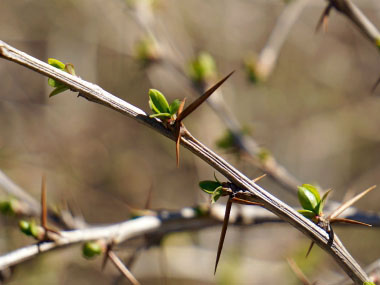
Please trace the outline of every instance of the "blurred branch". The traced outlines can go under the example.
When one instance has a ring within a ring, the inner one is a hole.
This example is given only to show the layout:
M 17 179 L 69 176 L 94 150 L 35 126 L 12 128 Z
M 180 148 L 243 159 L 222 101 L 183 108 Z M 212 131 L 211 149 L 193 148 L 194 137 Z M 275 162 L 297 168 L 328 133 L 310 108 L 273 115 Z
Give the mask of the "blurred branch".
M 21 214 L 28 216 L 41 217 L 41 206 L 39 202 L 30 195 L 23 189 L 11 180 L 4 172 L 0 170 L 0 188 L 7 192 L 9 196 L 14 197 L 22 203 Z M 51 209 L 47 209 L 48 217 L 51 221 L 55 223 L 59 226 L 65 229 L 75 229 L 87 227 L 85 221 L 80 217 L 73 217 L 69 210 L 62 210 L 59 214 Z
M 256 62 L 255 67 L 256 76 L 261 80 L 266 80 L 272 73 L 276 64 L 281 50 L 295 22 L 296 22 L 304 8 L 311 0 L 293 0 L 288 3 L 283 10 L 281 14 L 278 18 L 275 26 L 272 31 L 268 41 L 265 46 L 261 51 L 259 56 Z
M 223 175 L 238 187 L 249 191 L 254 200 L 263 204 L 265 208 L 269 210 L 285 221 L 289 223 L 310 238 L 333 257 L 340 266 L 356 284 L 361 284 L 369 278 L 359 265 L 348 252 L 339 240 L 335 234 L 334 240 L 330 240 L 329 235 L 322 229 L 307 219 L 302 216 L 292 208 L 253 182 L 247 177 L 209 149 L 196 139 L 187 131 L 185 131 L 180 143 Z M 144 111 L 128 103 L 104 90 L 98 86 L 53 67 L 48 64 L 43 62 L 0 41 L 0 56 L 10 61 L 15 62 L 30 69 L 54 79 L 64 84 L 72 90 L 88 100 L 105 106 L 115 110 L 151 128 L 174 141 L 176 140 L 174 132 L 165 127 L 161 122 L 146 115 Z M 77 233 L 76 239 L 86 237 L 82 232 L 72 231 L 70 235 Z M 43 243 L 39 246 L 48 248 L 53 247 L 55 243 Z M 89 230 L 91 234 L 87 235 L 93 237 L 95 233 L 104 234 L 109 231 L 98 231 L 92 232 Z M 29 254 L 38 251 L 37 246 L 33 249 L 29 249 Z M 149 221 L 156 226 L 159 226 L 157 219 Z M 129 228 L 126 235 L 131 234 L 131 229 Z M 121 226 L 115 226 L 119 229 Z M 118 234 L 115 228 L 115 234 Z M 86 229 L 82 230 L 86 233 Z
M 54 241 L 43 242 L 24 247 L 13 251 L 0 257 L 0 270 L 17 264 L 41 253 L 60 247 L 81 242 L 102 239 L 113 241 L 115 244 L 120 243 L 126 240 L 149 232 L 157 228 L 161 225 L 161 221 L 157 217 L 147 216 L 138 219 L 130 220 L 121 223 L 100 227 L 95 227 L 69 231 L 61 231 L 59 236 L 55 235 L 53 239 Z
M 214 204 L 209 208 L 204 208 L 200 206 L 192 208 L 184 208 L 177 211 L 149 211 L 148 215 L 114 224 L 103 226 L 89 226 L 88 228 L 68 231 L 61 231 L 59 236 L 55 235 L 53 241 L 30 245 L 5 254 L 0 257 L 0 270 L 16 265 L 24 261 L 32 258 L 41 253 L 65 246 L 82 242 L 102 239 L 113 244 L 120 244 L 132 238 L 147 237 L 147 240 L 158 240 L 164 236 L 171 233 L 198 230 L 219 225 L 222 223 L 225 210 L 225 206 L 220 204 Z M 232 207 L 230 219 L 230 224 L 241 226 L 248 226 L 257 225 L 270 222 L 284 222 L 272 213 L 263 208 L 248 206 Z
M 10 195 L 24 202 L 26 205 L 23 209 L 25 215 L 38 216 L 40 216 L 41 210 L 40 203 L 31 196 L 20 187 L 17 185 L 7 176 L 0 169 L 0 187 Z
M 356 25 L 366 38 L 377 45 L 379 45 L 380 36 L 380 32 L 374 25 L 362 12 L 351 0 L 327 0 L 336 10 L 343 14 L 347 17 Z

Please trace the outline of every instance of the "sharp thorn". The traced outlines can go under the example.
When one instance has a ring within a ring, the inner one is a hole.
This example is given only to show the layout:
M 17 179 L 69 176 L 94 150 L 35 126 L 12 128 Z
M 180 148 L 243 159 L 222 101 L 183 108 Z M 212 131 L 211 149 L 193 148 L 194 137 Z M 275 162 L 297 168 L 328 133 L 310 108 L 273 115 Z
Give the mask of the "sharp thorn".
M 345 211 L 345 210 L 351 206 L 360 199 L 370 192 L 376 188 L 376 185 L 374 185 L 362 192 L 357 195 L 351 199 L 341 205 L 328 216 L 329 221 L 330 220 L 335 218 Z
M 320 29 L 322 25 L 323 28 L 323 32 L 325 33 L 327 30 L 328 20 L 329 14 L 333 6 L 330 4 L 329 3 L 322 13 L 320 19 L 319 19 L 316 27 L 315 32 L 318 32 Z
M 179 168 L 179 164 L 180 156 L 179 152 L 180 148 L 181 132 L 180 130 L 181 128 L 180 124 L 178 124 L 176 130 L 176 164 L 177 168 Z
M 330 223 L 332 224 L 333 223 L 344 223 L 360 225 L 371 227 L 373 226 L 370 224 L 369 224 L 362 222 L 350 219 L 342 218 L 332 218 L 334 219 L 330 219 Z
M 290 267 L 299 280 L 300 280 L 303 285 L 310 285 L 312 284 L 305 275 L 300 268 L 292 258 L 287 258 L 287 261 Z
M 103 256 L 102 264 L 101 266 L 101 270 L 102 272 L 105 268 L 109 257 L 109 253 L 112 249 L 112 244 L 107 244 L 106 250 Z
M 312 241 L 309 247 L 305 257 L 307 258 L 311 251 L 314 245 L 314 241 Z
M 233 199 L 232 197 L 232 201 L 235 203 L 245 205 L 251 205 L 260 206 L 264 206 L 264 204 L 257 202 L 255 202 L 234 197 Z
M 137 280 L 125 265 L 120 259 L 113 251 L 109 251 L 107 255 L 120 272 L 134 285 L 140 285 L 139 281 Z
M 176 165 L 178 169 L 179 167 L 179 159 L 180 159 L 179 155 L 179 151 L 181 136 L 181 122 L 182 121 L 178 120 L 178 117 L 182 114 L 183 110 L 186 100 L 186 98 L 184 98 L 181 102 L 177 112 L 177 119 L 176 118 L 175 124 L 175 128 L 176 146 Z
M 223 247 L 224 241 L 228 226 L 229 220 L 232 204 L 232 200 L 230 197 L 227 202 L 226 207 L 224 219 L 220 237 L 218 247 L 216 261 L 215 265 L 214 274 L 215 275 L 221 254 Z
M 46 231 L 47 225 L 47 214 L 46 195 L 46 176 L 45 173 L 42 177 L 41 188 L 41 225 Z
M 182 113 L 178 115 L 177 119 L 178 121 L 182 121 L 184 119 L 195 110 L 209 97 L 229 78 L 234 72 L 233 70 L 231 73 L 214 85 L 209 89 L 202 95 L 198 98 L 184 110 L 183 111 Z
M 258 177 L 253 179 L 252 181 L 255 183 L 263 178 L 267 176 L 267 174 L 264 174 Z

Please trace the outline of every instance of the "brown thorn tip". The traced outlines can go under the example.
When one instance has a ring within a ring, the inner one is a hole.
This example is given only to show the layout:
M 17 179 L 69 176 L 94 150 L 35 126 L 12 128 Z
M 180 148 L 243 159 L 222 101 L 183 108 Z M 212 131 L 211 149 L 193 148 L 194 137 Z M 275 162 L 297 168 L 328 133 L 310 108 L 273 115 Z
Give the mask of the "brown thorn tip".
M 180 156 L 179 151 L 181 136 L 180 126 L 178 123 L 178 132 L 176 129 L 176 165 L 178 169 L 179 167 L 179 158 L 180 160 L 179 154 Z
M 249 205 L 262 206 L 263 208 L 264 204 L 257 202 L 255 202 L 251 201 L 238 198 L 234 197 L 233 199 L 232 197 L 232 201 L 235 203 L 243 205 Z
M 226 205 L 225 215 L 222 228 L 218 246 L 216 261 L 215 265 L 214 274 L 215 275 L 223 247 L 224 241 L 226 234 L 228 226 L 229 220 L 232 204 L 232 200 L 233 199 L 229 198 Z
M 309 247 L 305 257 L 307 258 L 309 255 L 314 245 L 314 241 L 312 241 Z
M 376 185 L 374 185 L 372 186 L 360 193 L 355 196 L 341 205 L 334 211 L 328 217 L 328 219 L 333 219 L 340 215 L 342 213 L 349 207 L 362 198 L 367 194 L 376 188 Z
M 258 181 L 267 176 L 266 172 L 265 174 L 262 175 L 256 178 L 255 178 L 252 180 L 254 183 Z
M 181 121 L 184 119 L 195 110 L 209 97 L 229 78 L 235 71 L 233 71 L 230 73 L 225 77 L 210 88 L 202 95 L 199 97 L 184 110 L 179 115 L 178 113 L 177 121 Z
M 175 124 L 175 128 L 176 146 L 176 163 L 178 169 L 179 167 L 179 148 L 181 136 L 181 123 L 179 119 L 178 119 L 183 111 L 184 106 L 186 101 L 186 96 L 181 102 L 177 112 L 177 118 Z
M 44 174 L 42 175 L 41 188 L 41 225 L 46 231 L 47 225 L 47 214 L 46 195 L 46 175 Z
M 105 268 L 109 257 L 109 253 L 110 253 L 112 249 L 112 245 L 111 244 L 107 244 L 105 253 L 104 253 L 101 269 L 102 272 Z
M 323 28 L 323 32 L 325 33 L 327 30 L 328 22 L 328 18 L 331 10 L 333 6 L 330 4 L 329 3 L 323 11 L 320 18 L 319 19 L 316 27 L 315 32 L 318 32 L 320 29 L 322 25 Z
M 310 283 L 310 282 L 300 268 L 292 258 L 287 258 L 287 261 L 291 269 L 297 277 L 300 280 L 303 285 L 310 285 L 313 283 Z

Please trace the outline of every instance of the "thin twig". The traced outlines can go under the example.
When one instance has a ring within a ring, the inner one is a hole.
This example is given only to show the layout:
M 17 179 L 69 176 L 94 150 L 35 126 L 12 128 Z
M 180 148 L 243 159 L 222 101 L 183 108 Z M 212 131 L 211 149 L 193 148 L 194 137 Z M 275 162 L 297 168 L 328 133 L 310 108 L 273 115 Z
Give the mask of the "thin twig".
M 61 231 L 59 236 L 55 236 L 55 241 L 46 242 L 39 244 L 34 244 L 5 254 L 0 257 L 0 270 L 20 263 L 36 256 L 44 252 L 57 248 L 81 242 L 102 239 L 106 241 L 112 240 L 114 244 L 119 244 L 129 239 L 137 237 L 156 236 L 160 237 L 175 232 L 198 230 L 209 227 L 213 227 L 222 223 L 225 212 L 225 206 L 220 204 L 213 204 L 209 210 L 202 210 L 205 212 L 201 216 L 197 216 L 198 211 L 198 207 L 181 209 L 173 212 L 165 211 L 156 212 L 152 211 L 146 216 L 112 225 L 93 227 L 87 226 L 87 229 L 80 229 L 72 231 Z M 231 209 L 230 225 L 246 226 L 259 225 L 265 223 L 284 222 L 272 213 L 261 207 L 243 206 Z
M 21 214 L 28 216 L 41 217 L 41 206 L 39 202 L 31 196 L 23 189 L 19 186 L 2 171 L 0 169 L 0 187 L 11 196 L 17 199 L 24 204 L 21 210 Z M 50 220 L 55 223 L 59 226 L 65 229 L 73 229 L 82 228 L 86 227 L 86 224 L 81 217 L 73 217 L 68 210 L 62 211 L 59 215 L 54 211 L 50 209 L 47 209 L 47 215 Z
M 109 251 L 108 254 L 109 259 L 110 259 L 120 272 L 134 285 L 140 285 L 140 284 L 136 278 L 133 275 L 119 258 L 113 251 Z
M 254 183 L 247 177 L 201 143 L 188 133 L 181 137 L 181 144 L 222 174 L 233 183 L 237 186 L 248 191 L 270 211 L 302 232 L 313 240 L 322 248 L 331 255 L 340 266 L 356 284 L 361 284 L 368 280 L 368 276 L 359 265 L 352 257 L 336 237 L 332 243 L 329 243 L 329 236 L 326 232 L 298 213 L 292 208 L 272 195 L 261 187 Z M 149 118 L 142 110 L 128 103 L 104 90 L 96 85 L 62 71 L 47 64 L 0 41 L 0 57 L 10 60 L 65 84 L 73 91 L 79 92 L 82 97 L 115 110 L 153 129 L 172 140 L 176 140 L 174 134 L 163 126 L 161 122 L 156 119 Z
M 14 197 L 26 203 L 28 207 L 25 209 L 23 209 L 23 211 L 26 215 L 39 216 L 41 212 L 41 208 L 39 202 L 31 196 L 25 191 L 11 180 L 4 172 L 0 170 L 0 188 L 1 188 L 6 191 L 9 195 Z
M 351 20 L 359 29 L 367 39 L 376 44 L 380 37 L 380 32 L 375 26 L 363 13 L 351 0 L 327 0 L 336 10 L 343 14 Z
M 0 256 L 0 270 L 20 263 L 25 260 L 29 259 L 41 253 L 60 247 L 81 242 L 101 239 L 112 240 L 116 243 L 120 243 L 127 239 L 145 234 L 158 228 L 162 224 L 159 218 L 151 216 L 147 216 L 137 219 L 123 222 L 116 224 L 100 227 L 95 227 L 69 231 L 60 231 L 61 236 L 56 237 L 54 241 L 45 242 L 28 246 L 23 248 L 18 249 L 4 255 Z
M 265 46 L 261 51 L 256 63 L 256 69 L 257 75 L 260 80 L 266 80 L 272 73 L 276 64 L 281 50 L 293 26 L 298 19 L 305 6 L 311 1 L 307 0 L 296 0 L 288 3 L 283 10 L 280 16 L 279 16 L 275 25 Z
M 303 184 L 298 180 L 283 166 L 277 162 L 272 155 L 267 161 L 263 162 L 258 159 L 261 149 L 259 145 L 252 137 L 243 135 L 241 125 L 226 105 L 221 90 L 217 90 L 215 96 L 211 96 L 207 101 L 207 103 L 224 124 L 232 135 L 235 143 L 242 153 L 247 154 L 252 164 L 256 167 L 267 173 L 271 178 L 281 185 L 288 191 L 293 194 L 297 195 L 297 185 Z M 258 62 L 259 69 L 264 69 L 267 77 L 273 70 L 281 49 L 290 30 L 309 0 L 295 0 L 285 7 L 267 43 L 260 54 Z M 200 88 L 193 83 L 184 71 L 184 69 L 168 56 L 174 54 L 178 55 L 181 54 L 172 49 L 170 45 L 166 45 L 164 50 L 163 44 L 159 43 L 152 27 L 156 18 L 152 16 L 152 11 L 150 5 L 138 4 L 137 8 L 133 14 L 139 24 L 154 41 L 156 46 L 160 47 L 160 60 L 153 61 L 152 63 L 166 65 L 174 70 L 173 75 L 177 76 L 179 75 L 183 77 L 184 83 L 201 96 L 205 92 L 207 87 L 212 82 L 207 82 Z

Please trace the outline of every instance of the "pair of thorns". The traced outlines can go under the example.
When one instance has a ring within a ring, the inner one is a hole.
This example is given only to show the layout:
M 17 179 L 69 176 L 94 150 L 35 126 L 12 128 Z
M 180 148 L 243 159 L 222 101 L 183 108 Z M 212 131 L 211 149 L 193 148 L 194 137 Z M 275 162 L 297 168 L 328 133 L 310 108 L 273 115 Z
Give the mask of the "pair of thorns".
M 176 164 L 179 168 L 179 147 L 182 135 L 186 134 L 187 132 L 182 122 L 184 119 L 194 111 L 218 89 L 234 72 L 234 70 L 225 77 L 210 88 L 186 108 L 184 109 L 186 98 L 182 100 L 178 109 L 176 117 L 174 122 L 168 122 L 174 126 L 174 133 L 176 141 Z
M 38 245 L 44 242 L 49 241 L 55 241 L 55 238 L 50 236 L 49 233 L 50 232 L 61 237 L 61 233 L 48 227 L 47 222 L 47 212 L 46 185 L 46 176 L 44 175 L 42 176 L 41 197 L 41 226 L 44 231 L 43 238 L 36 237 L 38 240 Z M 102 264 L 102 271 L 105 267 L 108 259 L 110 259 L 112 262 L 125 277 L 130 280 L 132 284 L 137 285 L 141 284 L 137 280 L 123 263 L 113 250 L 114 242 L 111 242 L 107 244 L 105 251 L 104 258 Z
M 349 224 L 362 225 L 366 226 L 371 227 L 372 225 L 362 222 L 350 219 L 344 218 L 338 218 L 339 215 L 343 213 L 346 209 L 350 207 L 356 202 L 362 198 L 377 187 L 374 185 L 345 202 L 343 203 L 329 215 L 327 217 L 322 213 L 313 220 L 319 227 L 326 231 L 329 236 L 328 244 L 332 244 L 334 240 L 334 234 L 333 230 L 331 226 L 334 223 L 345 223 Z M 224 241 L 228 226 L 232 203 L 236 203 L 245 205 L 249 205 L 264 206 L 264 205 L 260 203 L 238 198 L 235 195 L 232 189 L 226 188 L 222 190 L 224 190 L 224 196 L 229 196 L 226 206 L 224 219 L 218 246 L 214 274 L 216 273 L 217 268 L 223 247 Z M 306 256 L 307 257 L 311 251 L 314 245 L 314 241 L 312 241 L 308 249 Z M 254 183 L 266 176 L 265 174 L 253 180 Z M 324 199 L 326 199 L 331 190 L 328 190 L 324 196 Z

